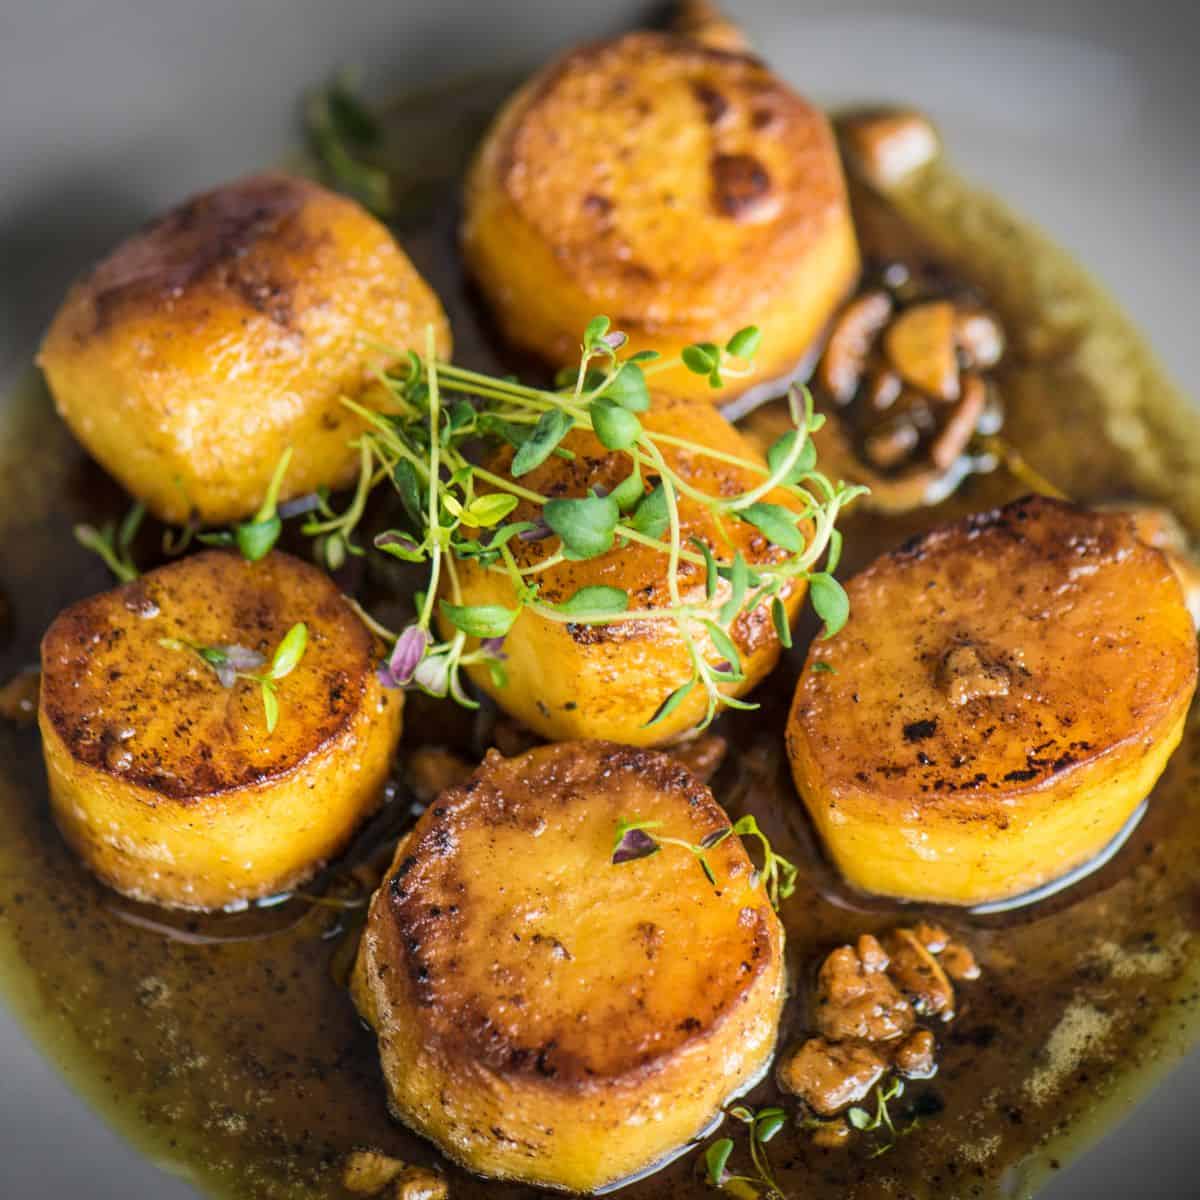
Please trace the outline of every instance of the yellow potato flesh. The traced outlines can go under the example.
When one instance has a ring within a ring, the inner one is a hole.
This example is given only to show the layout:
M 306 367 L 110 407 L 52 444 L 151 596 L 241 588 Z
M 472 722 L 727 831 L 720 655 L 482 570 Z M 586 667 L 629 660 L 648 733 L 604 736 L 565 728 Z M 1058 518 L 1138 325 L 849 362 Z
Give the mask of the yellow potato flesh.
M 164 520 L 181 522 L 193 514 L 213 524 L 246 517 L 258 509 L 275 465 L 289 446 L 294 452 L 281 495 L 287 498 L 350 481 L 358 458 L 348 444 L 361 424 L 339 401 L 363 393 L 374 373 L 411 346 L 424 352 L 427 326 L 433 327 L 441 354 L 450 350 L 449 328 L 440 304 L 385 228 L 355 203 L 303 179 L 267 174 L 239 181 L 193 198 L 126 242 L 72 287 L 47 334 L 39 358 L 61 415 L 88 451 L 130 492 Z
M 672 620 L 648 620 L 608 625 L 568 624 L 524 609 L 505 640 L 507 684 L 499 688 L 483 665 L 470 668 L 473 682 L 533 730 L 550 739 L 597 737 L 637 745 L 661 745 L 691 730 L 704 715 L 707 697 L 700 686 L 665 719 L 648 726 L 662 702 L 691 676 L 692 665 L 685 643 Z M 563 563 L 537 575 L 543 600 L 561 604 L 581 587 L 604 585 L 628 591 L 631 609 L 660 609 L 669 605 L 666 553 L 634 543 L 589 560 Z M 612 490 L 631 471 L 628 454 L 606 451 L 592 433 L 576 429 L 562 443 L 576 455 L 571 462 L 554 456 L 519 481 L 523 486 L 545 495 L 583 496 L 596 485 Z M 660 396 L 642 417 L 645 429 L 681 435 L 696 443 L 765 467 L 765 459 L 707 403 Z M 680 503 L 681 543 L 690 550 L 693 536 L 708 543 L 716 557 L 729 560 L 739 548 L 750 564 L 778 561 L 782 553 L 749 524 L 726 518 L 723 537 L 709 511 L 691 498 Z M 721 686 L 729 695 L 744 695 L 774 668 L 782 648 L 767 603 L 735 620 L 731 633 L 740 653 L 745 682 Z M 761 483 L 764 475 L 664 444 L 664 457 L 686 480 L 706 494 L 729 497 Z M 511 609 L 517 604 L 510 577 L 468 561 L 457 564 L 461 604 L 499 604 Z M 704 599 L 704 566 L 686 562 L 680 566 L 681 594 L 686 601 Z M 522 566 L 536 562 L 559 546 L 554 538 L 515 547 Z M 781 593 L 790 620 L 794 618 L 805 595 L 802 581 Z M 694 630 L 712 663 L 721 661 L 701 626 Z M 531 505 L 522 505 L 509 519 L 526 519 L 534 515 Z M 785 493 L 771 493 L 769 501 L 786 505 L 794 502 Z M 512 456 L 507 454 L 492 469 L 503 470 Z M 443 634 L 453 634 L 449 623 L 443 620 Z
M 1129 520 L 1034 497 L 933 532 L 882 559 L 848 583 L 851 619 L 836 639 L 814 643 L 789 718 L 788 744 L 796 785 L 834 861 L 848 881 L 865 891 L 916 900 L 969 905 L 1017 896 L 1084 864 L 1107 844 L 1150 791 L 1179 740 L 1196 681 L 1195 636 L 1178 581 L 1161 553 L 1138 541 Z M 963 661 L 979 664 L 960 675 L 950 668 Z
M 128 896 L 169 906 L 212 910 L 285 890 L 307 878 L 344 846 L 361 820 L 377 806 L 401 726 L 402 696 L 382 689 L 375 675 L 374 641 L 325 574 L 278 552 L 253 565 L 230 554 L 210 551 L 162 568 L 132 583 L 75 604 L 58 617 L 44 636 L 40 719 L 54 817 L 69 844 L 102 880 Z M 299 621 L 308 625 L 309 642 L 297 668 L 278 683 L 279 725 L 268 735 L 259 687 L 244 679 L 225 689 L 210 666 L 190 651 L 164 647 L 161 638 L 187 639 L 204 645 L 240 645 L 269 657 L 288 629 Z
M 667 846 L 653 856 L 617 866 L 609 862 L 619 818 L 661 821 L 658 833 L 695 842 L 729 822 L 708 791 L 674 760 L 657 753 L 594 741 L 547 746 L 508 761 L 493 752 L 471 781 L 442 793 L 399 847 L 392 868 L 373 899 L 351 986 L 359 1011 L 376 1030 L 393 1113 L 456 1160 L 485 1175 L 585 1193 L 612 1184 L 658 1162 L 706 1128 L 722 1104 L 761 1073 L 771 1055 L 784 994 L 781 927 L 737 837 L 730 836 L 710 853 L 716 889 L 687 851 Z
M 740 328 L 757 323 L 765 335 L 752 373 L 717 390 L 680 367 L 655 381 L 668 391 L 711 401 L 789 372 L 803 356 L 858 273 L 858 253 L 835 144 L 823 114 L 791 91 L 756 59 L 707 48 L 685 38 L 643 33 L 575 51 L 537 76 L 508 103 L 483 144 L 468 180 L 463 235 L 464 252 L 507 337 L 558 365 L 577 362 L 581 332 L 591 317 L 603 312 L 631 336 L 630 348 L 674 355 L 690 341 L 723 341 Z

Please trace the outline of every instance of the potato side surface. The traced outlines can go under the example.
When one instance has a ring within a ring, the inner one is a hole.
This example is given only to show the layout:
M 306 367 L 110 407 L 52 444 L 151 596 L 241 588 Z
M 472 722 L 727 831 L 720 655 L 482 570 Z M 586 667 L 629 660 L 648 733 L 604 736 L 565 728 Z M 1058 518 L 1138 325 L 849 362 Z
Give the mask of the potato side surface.
M 363 339 L 424 351 L 426 326 L 433 325 L 441 352 L 449 352 L 449 329 L 441 305 L 386 229 L 357 204 L 304 179 L 272 174 L 247 178 L 194 197 L 127 240 L 71 288 L 46 336 L 39 358 L 62 417 L 86 448 L 122 485 L 164 520 L 182 522 L 193 507 L 203 521 L 218 523 L 245 517 L 258 508 L 275 465 L 288 446 L 295 452 L 282 491 L 285 498 L 349 482 L 357 457 L 347 444 L 360 427 L 338 398 L 362 393 L 376 367 L 392 358 Z
M 462 238 L 466 256 L 507 337 L 558 365 L 577 362 L 580 335 L 591 316 L 605 313 L 631 337 L 631 348 L 673 354 L 692 341 L 722 341 L 743 326 L 757 323 L 765 334 L 753 375 L 717 390 L 680 367 L 657 379 L 664 389 L 709 400 L 726 398 L 755 382 L 780 378 L 798 363 L 858 273 L 858 254 L 836 147 L 825 117 L 750 56 L 718 50 L 669 34 L 639 33 L 579 49 L 543 70 L 507 103 L 484 141 L 469 175 Z
M 1089 860 L 1108 843 L 1151 789 L 1179 740 L 1196 681 L 1196 639 L 1178 581 L 1161 553 L 1139 542 L 1127 517 L 1089 512 L 1049 499 L 1028 498 L 921 536 L 848 581 L 851 618 L 836 639 L 815 642 L 795 695 L 786 736 L 796 784 L 836 864 L 849 881 L 862 890 L 910 899 L 967 905 L 1019 895 Z M 813 672 L 813 663 L 826 663 L 835 673 Z
M 401 727 L 402 697 L 377 683 L 373 639 L 322 571 L 276 551 L 255 565 L 225 552 L 207 552 L 167 565 L 131 583 L 70 606 L 44 635 L 40 719 L 54 815 L 68 843 L 103 881 L 129 896 L 170 906 L 213 909 L 287 889 L 310 876 L 345 845 L 357 824 L 377 805 Z M 258 686 L 242 679 L 224 689 L 211 667 L 190 651 L 160 646 L 161 638 L 183 638 L 205 645 L 240 645 L 269 657 L 289 628 L 301 620 L 308 626 L 308 645 L 296 669 L 278 683 L 279 721 L 268 736 Z
M 617 821 L 622 817 L 661 820 L 661 833 L 695 842 L 729 822 L 706 788 L 667 755 L 607 743 L 575 742 L 542 747 L 508 761 L 493 750 L 471 781 L 442 793 L 399 847 L 393 866 L 373 898 L 351 988 L 360 1012 L 376 1030 L 393 1113 L 474 1172 L 576 1191 L 591 1191 L 652 1165 L 702 1131 L 723 1103 L 762 1072 L 771 1054 L 784 993 L 781 927 L 736 835 L 726 839 L 711 854 L 719 891 L 710 886 L 691 854 L 668 846 L 650 858 L 620 865 L 610 864 Z
M 703 688 L 697 688 L 674 712 L 650 728 L 644 727 L 667 696 L 689 678 L 692 664 L 673 621 L 630 622 L 604 626 L 560 623 L 524 610 L 505 639 L 507 686 L 497 688 L 484 665 L 469 668 L 473 682 L 529 727 L 549 739 L 593 737 L 637 745 L 660 745 L 694 727 L 706 708 Z M 594 559 L 560 564 L 538 575 L 543 600 L 561 604 L 583 586 L 604 585 L 628 590 L 631 608 L 668 607 L 666 554 L 633 542 Z M 581 496 L 597 484 L 611 490 L 630 473 L 628 455 L 605 450 L 593 433 L 574 429 L 562 443 L 577 455 L 572 462 L 555 456 L 520 479 L 521 484 L 544 495 Z M 712 449 L 764 464 L 765 460 L 710 404 L 658 395 L 642 420 L 646 430 L 673 433 Z M 724 521 L 729 540 L 723 539 L 710 512 L 686 496 L 679 502 L 683 545 L 695 536 L 708 543 L 716 555 L 727 558 L 739 548 L 750 564 L 769 562 L 782 555 L 756 529 L 741 521 Z M 731 632 L 742 658 L 746 682 L 721 689 L 732 695 L 744 695 L 773 669 L 782 650 L 767 603 L 736 620 Z M 690 483 L 710 495 L 734 495 L 761 482 L 763 476 L 670 446 L 662 447 L 669 464 Z M 516 605 L 512 584 L 506 575 L 488 571 L 469 561 L 458 564 L 463 603 Z M 684 561 L 680 566 L 681 593 L 686 600 L 703 598 L 704 567 Z M 559 543 L 553 540 L 513 546 L 519 563 L 524 567 L 544 557 Z M 782 595 L 790 619 L 794 620 L 806 592 L 802 581 Z M 533 506 L 521 505 L 509 519 L 529 519 Z M 491 469 L 505 471 L 512 456 L 506 450 Z M 791 497 L 781 492 L 770 495 L 771 502 L 791 505 Z

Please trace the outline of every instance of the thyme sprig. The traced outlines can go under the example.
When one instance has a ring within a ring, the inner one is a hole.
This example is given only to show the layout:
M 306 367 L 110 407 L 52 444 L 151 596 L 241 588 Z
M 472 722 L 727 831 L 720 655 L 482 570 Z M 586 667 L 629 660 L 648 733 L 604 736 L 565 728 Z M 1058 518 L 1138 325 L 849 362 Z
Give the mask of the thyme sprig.
M 729 1116 L 744 1123 L 749 1130 L 749 1145 L 753 1174 L 739 1174 L 729 1170 L 729 1161 L 735 1148 L 734 1138 L 722 1137 L 709 1145 L 704 1154 L 705 1177 L 712 1186 L 740 1200 L 787 1200 L 776 1178 L 765 1145 L 783 1128 L 787 1118 L 785 1110 L 772 1106 L 755 1109 L 740 1104 L 729 1107 L 726 1111 Z
M 358 94 L 358 81 L 354 73 L 344 70 L 336 75 L 328 86 L 314 90 L 306 97 L 304 114 L 306 129 L 312 148 L 331 183 L 352 195 L 378 216 L 386 217 L 393 214 L 395 206 L 390 178 L 386 171 L 368 160 L 368 155 L 381 143 L 382 131 L 377 120 L 363 104 Z
M 788 860 L 775 853 L 769 840 L 759 827 L 753 815 L 747 813 L 732 824 L 714 831 L 695 844 L 676 838 L 663 836 L 655 832 L 662 826 L 660 821 L 622 818 L 617 823 L 610 860 L 613 865 L 620 865 L 648 857 L 659 852 L 664 845 L 677 846 L 695 856 L 708 882 L 716 888 L 717 880 L 706 855 L 732 834 L 758 839 L 762 850 L 763 866 L 754 870 L 750 885 L 764 884 L 772 906 L 778 909 L 780 902 L 793 894 L 799 869 Z
M 580 362 L 559 390 L 537 388 L 437 360 L 432 330 L 427 331 L 426 354 L 408 353 L 394 370 L 378 377 L 389 397 L 386 412 L 343 401 L 367 426 L 356 442 L 360 458 L 359 483 L 348 506 L 338 513 L 325 497 L 304 531 L 320 539 L 319 554 L 330 567 L 363 550 L 353 539 L 372 490 L 387 483 L 399 497 L 405 521 L 374 538 L 376 549 L 428 569 L 414 623 L 399 633 L 380 677 L 395 686 L 414 687 L 473 706 L 460 677 L 464 666 L 483 663 L 502 687 L 502 641 L 524 610 L 559 624 L 613 625 L 631 621 L 673 624 L 687 652 L 690 677 L 661 701 L 647 725 L 663 721 L 698 687 L 706 696 L 702 727 L 723 707 L 756 707 L 727 693 L 746 678 L 731 628 L 740 616 L 769 604 L 782 641 L 791 644 L 784 595 L 803 580 L 829 637 L 843 625 L 849 607 L 833 573 L 841 550 L 835 520 L 863 488 L 830 481 L 816 469 L 812 433 L 823 423 L 806 391 L 789 394 L 794 426 L 770 448 L 766 466 L 671 434 L 647 430 L 638 416 L 650 407 L 648 377 L 677 363 L 649 351 L 621 356 L 627 338 L 598 316 L 583 333 Z M 612 586 L 584 586 L 560 603 L 541 594 L 540 576 L 561 562 L 587 560 L 633 543 L 662 553 L 669 602 L 661 607 L 634 608 L 628 592 Z M 549 496 L 533 490 L 522 480 L 552 455 L 572 457 L 563 440 L 573 428 L 592 430 L 607 450 L 625 455 L 629 472 L 609 493 L 597 487 L 580 496 Z M 774 562 L 751 566 L 739 550 L 728 554 L 700 539 L 685 540 L 679 509 L 683 499 L 702 505 L 721 531 L 739 520 L 752 526 L 783 553 Z M 709 342 L 686 348 L 681 361 L 715 385 L 747 371 L 760 336 L 754 328 L 738 331 L 721 347 Z M 734 496 L 707 494 L 679 474 L 666 459 L 675 448 L 742 468 L 758 478 L 752 487 Z M 511 581 L 515 606 L 464 604 L 456 565 L 468 560 Z M 490 470 L 480 448 L 510 446 L 514 454 L 507 472 Z M 684 584 L 683 565 L 703 570 L 704 589 Z M 432 629 L 437 614 L 453 632 L 441 639 Z M 530 519 L 510 519 L 522 502 L 534 509 Z M 767 499 L 782 490 L 793 502 L 787 506 Z
M 127 583 L 137 578 L 140 573 L 132 557 L 132 545 L 146 514 L 145 505 L 136 502 L 120 522 L 109 521 L 99 527 L 88 524 L 76 524 L 73 529 L 73 535 L 79 544 L 97 554 L 120 583 Z
M 254 673 L 267 662 L 266 657 L 254 650 L 236 644 L 206 645 L 181 638 L 163 637 L 158 643 L 166 649 L 187 651 L 196 655 L 213 670 L 223 688 L 232 688 L 239 679 L 255 683 L 260 689 L 268 735 L 274 732 L 279 718 L 277 684 L 294 670 L 301 660 L 307 647 L 308 633 L 306 623 L 296 623 L 287 632 L 276 647 L 266 671 L 261 673 Z

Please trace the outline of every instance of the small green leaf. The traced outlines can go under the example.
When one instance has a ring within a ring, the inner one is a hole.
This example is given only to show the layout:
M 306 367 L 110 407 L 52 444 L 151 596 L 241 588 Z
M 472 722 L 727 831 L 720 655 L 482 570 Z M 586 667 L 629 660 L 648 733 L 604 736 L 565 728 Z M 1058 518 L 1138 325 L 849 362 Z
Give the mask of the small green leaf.
M 260 684 L 267 732 L 272 735 L 277 725 L 279 716 L 278 700 L 273 685 L 267 680 L 261 680 Z
M 730 355 L 745 360 L 749 360 L 753 358 L 760 346 L 762 338 L 762 331 L 757 326 L 748 326 L 736 331 L 726 344 L 726 350 Z
M 793 643 L 789 620 L 785 605 L 780 597 L 776 596 L 772 601 L 772 616 L 775 629 L 781 645 L 786 649 L 790 649 Z
M 705 620 L 703 624 L 718 653 L 729 663 L 733 673 L 740 676 L 742 672 L 739 652 L 735 644 L 726 631 L 710 620 Z
M 718 620 L 723 625 L 729 625 L 739 612 L 749 585 L 749 571 L 747 563 L 740 551 L 736 551 L 731 567 L 725 572 L 730 583 L 731 591 L 718 613 Z
M 813 608 L 824 623 L 823 638 L 832 637 L 842 629 L 849 615 L 849 600 L 843 587 L 833 576 L 823 573 L 811 575 L 809 582 L 809 592 Z
M 643 372 L 637 361 L 638 355 L 624 362 L 605 388 L 602 396 L 631 412 L 644 412 L 650 408 L 650 396 Z
M 698 375 L 709 375 L 716 366 L 716 359 L 704 345 L 696 344 L 685 346 L 681 352 L 681 359 L 685 367 L 690 371 Z
M 664 534 L 670 524 L 668 507 L 665 492 L 662 485 L 658 483 L 639 503 L 629 523 L 632 528 L 648 537 L 659 538 Z
M 602 444 L 608 449 L 614 451 L 630 449 L 636 442 L 642 431 L 641 423 L 633 412 L 606 398 L 600 398 L 590 403 L 589 414 L 596 434 Z
M 719 1187 L 724 1179 L 726 1166 L 734 1148 L 733 1139 L 726 1137 L 713 1142 L 705 1151 L 705 1162 L 707 1177 L 711 1185 Z
M 717 564 L 708 544 L 698 537 L 693 536 L 690 540 L 692 544 L 698 548 L 704 556 L 706 569 L 706 579 L 705 583 L 706 597 L 710 601 L 715 597 L 719 578 Z
M 513 477 L 518 478 L 540 465 L 553 451 L 572 426 L 572 418 L 560 409 L 556 408 L 545 411 L 539 418 L 530 435 L 515 453 L 510 470 Z
M 867 1111 L 859 1107 L 852 1107 L 847 1113 L 848 1120 L 855 1129 L 864 1130 L 871 1128 L 871 1118 Z
M 454 605 L 442 600 L 440 604 L 441 610 L 454 626 L 471 636 L 482 638 L 503 637 L 508 633 L 519 614 L 519 609 L 509 609 L 499 605 Z
M 644 486 L 639 463 L 635 459 L 632 470 L 628 476 L 615 488 L 611 494 L 622 513 L 630 511 L 638 504 L 644 494 Z
M 258 561 L 267 555 L 275 545 L 282 531 L 282 522 L 278 516 L 272 516 L 266 519 L 240 524 L 235 527 L 234 535 L 237 546 L 244 558 L 252 562 Z
M 759 502 L 737 512 L 740 517 L 760 530 L 770 542 L 793 553 L 799 553 L 804 550 L 806 543 L 803 535 L 796 525 L 796 515 L 781 505 Z
M 557 606 L 560 612 L 573 616 L 595 616 L 626 612 L 629 605 L 629 597 L 626 591 L 613 587 L 601 585 L 590 585 L 578 589 L 568 600 Z
M 659 706 L 652 717 L 642 727 L 647 728 L 657 724 L 664 720 L 676 710 L 697 685 L 698 680 L 694 677 L 687 682 L 671 692 Z
M 593 495 L 581 498 L 548 500 L 543 507 L 543 518 L 552 531 L 560 537 L 567 557 L 578 560 L 593 558 L 606 552 L 612 547 L 616 525 L 620 517 L 618 505 L 611 495 L 603 497 Z
M 116 538 L 116 547 L 123 557 L 127 555 L 146 513 L 145 505 L 136 502 L 129 510 L 121 521 Z
M 810 669 L 811 673 L 822 673 L 837 674 L 836 669 L 829 663 L 822 660 L 812 662 Z
M 780 1130 L 786 1122 L 786 1115 L 781 1109 L 760 1110 L 755 1122 L 754 1135 L 757 1141 L 764 1144 L 770 1141 Z
M 780 481 L 785 484 L 798 482 L 815 467 L 817 455 L 815 446 L 811 439 L 806 439 L 793 466 Z M 785 433 L 771 445 L 767 453 L 768 464 L 773 474 L 783 463 L 792 453 L 797 440 L 802 435 L 794 429 Z
M 463 524 L 475 528 L 489 528 L 495 526 L 513 511 L 518 505 L 518 497 L 502 492 L 494 492 L 477 496 L 463 511 L 461 517 Z
M 288 631 L 277 647 L 270 665 L 269 677 L 274 680 L 279 680 L 291 673 L 301 660 L 307 646 L 308 632 L 306 624 L 302 622 L 293 625 Z
M 585 329 L 583 340 L 584 347 L 589 349 L 604 337 L 609 330 L 611 323 L 610 319 L 604 315 L 597 315 L 591 319 Z

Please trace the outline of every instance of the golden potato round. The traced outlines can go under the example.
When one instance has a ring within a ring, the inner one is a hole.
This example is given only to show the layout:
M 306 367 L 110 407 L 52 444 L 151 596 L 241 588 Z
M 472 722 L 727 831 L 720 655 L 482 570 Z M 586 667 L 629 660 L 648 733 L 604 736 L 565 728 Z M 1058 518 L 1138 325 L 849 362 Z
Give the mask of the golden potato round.
M 163 520 L 182 522 L 192 510 L 205 522 L 221 523 L 247 517 L 259 507 L 275 464 L 290 445 L 294 453 L 282 492 L 285 498 L 349 482 L 358 457 L 347 445 L 360 426 L 339 400 L 363 392 L 376 368 L 391 358 L 365 339 L 424 352 L 427 325 L 434 326 L 442 353 L 450 347 L 448 324 L 439 302 L 386 229 L 357 204 L 304 179 L 273 173 L 245 179 L 192 198 L 129 239 L 72 287 L 45 337 L 39 360 L 63 418 L 88 451 L 127 489 Z
M 667 845 L 653 856 L 615 866 L 610 860 L 619 819 L 661 821 L 658 833 L 695 843 L 730 824 L 708 789 L 666 754 L 598 742 L 576 742 L 542 747 L 510 760 L 493 751 L 469 782 L 444 792 L 400 845 L 391 869 L 372 901 L 352 980 L 352 993 L 361 1014 L 376 1030 L 393 1115 L 436 1142 L 447 1155 L 480 1174 L 585 1193 L 609 1186 L 659 1162 L 704 1130 L 723 1104 L 764 1072 L 773 1049 L 785 989 L 781 926 L 737 836 L 729 836 L 710 853 L 715 889 L 688 851 Z
M 43 638 L 40 718 L 53 814 L 68 843 L 103 881 L 128 896 L 169 906 L 212 910 L 287 890 L 306 879 L 344 847 L 358 823 L 377 806 L 401 728 L 402 696 L 380 687 L 373 638 L 323 571 L 276 551 L 253 565 L 232 554 L 213 551 L 172 563 L 130 583 L 72 605 L 56 619 Z M 279 714 L 276 730 L 268 734 L 259 685 L 243 679 L 226 688 L 209 665 L 189 649 L 163 646 L 162 639 L 182 639 L 200 646 L 242 646 L 269 659 L 288 630 L 299 621 L 307 624 L 308 644 L 296 668 L 276 684 Z
M 838 868 L 862 890 L 909 899 L 970 906 L 1020 895 L 1087 862 L 1115 836 L 1153 786 L 1179 740 L 1196 681 L 1196 639 L 1179 583 L 1162 554 L 1139 540 L 1128 517 L 1090 512 L 1046 498 L 1028 498 L 923 535 L 849 580 L 850 620 L 837 638 L 814 643 L 790 713 L 787 740 L 796 785 Z
M 659 745 L 687 733 L 702 719 L 707 701 L 699 685 L 670 715 L 646 727 L 664 700 L 691 677 L 691 659 L 674 621 L 629 621 L 607 625 L 561 623 L 524 609 L 505 640 L 507 685 L 497 688 L 484 664 L 468 667 L 473 683 L 534 731 L 549 739 L 596 737 L 637 745 Z M 626 590 L 635 609 L 669 608 L 666 553 L 634 542 L 591 560 L 563 562 L 537 575 L 542 601 L 561 604 L 583 586 L 603 585 Z M 555 456 L 521 478 L 520 484 L 543 495 L 582 496 L 595 486 L 611 490 L 630 474 L 629 455 L 605 450 L 592 432 L 576 428 L 561 443 L 576 455 L 571 461 Z M 646 430 L 679 434 L 700 445 L 764 465 L 766 460 L 708 403 L 658 395 L 641 421 Z M 724 520 L 724 537 L 712 514 L 695 499 L 682 496 L 679 506 L 682 542 L 690 549 L 692 537 L 708 543 L 715 556 L 728 559 L 739 549 L 751 565 L 777 561 L 786 555 L 746 522 Z M 768 602 L 735 620 L 730 633 L 741 657 L 745 682 L 721 686 L 724 693 L 740 697 L 772 671 L 782 650 Z M 711 496 L 731 496 L 763 482 L 760 474 L 664 444 L 662 451 L 669 465 L 694 487 Z M 457 565 L 462 604 L 517 606 L 510 577 L 467 561 Z M 683 561 L 679 573 L 683 600 L 695 602 L 704 597 L 704 566 Z M 557 548 L 557 540 L 512 544 L 519 566 L 530 566 Z M 780 593 L 790 618 L 794 620 L 806 591 L 802 580 Z M 509 519 L 526 520 L 537 515 L 532 505 L 523 503 Z M 494 471 L 506 471 L 513 452 L 505 450 L 491 466 Z M 720 660 L 700 627 L 695 632 L 714 664 Z M 773 504 L 794 505 L 789 494 L 778 492 L 767 497 Z M 454 632 L 443 618 L 443 633 Z
M 691 341 L 723 341 L 741 327 L 757 323 L 765 336 L 752 374 L 714 391 L 705 380 L 679 367 L 657 378 L 666 389 L 711 400 L 726 398 L 755 382 L 777 379 L 795 367 L 856 277 L 859 261 L 839 158 L 826 118 L 755 59 L 671 34 L 637 33 L 576 50 L 542 71 L 510 100 L 488 134 L 469 173 L 462 238 L 467 259 L 507 338 L 558 365 L 577 362 L 582 331 L 590 317 L 603 312 L 631 337 L 631 348 L 673 355 Z

